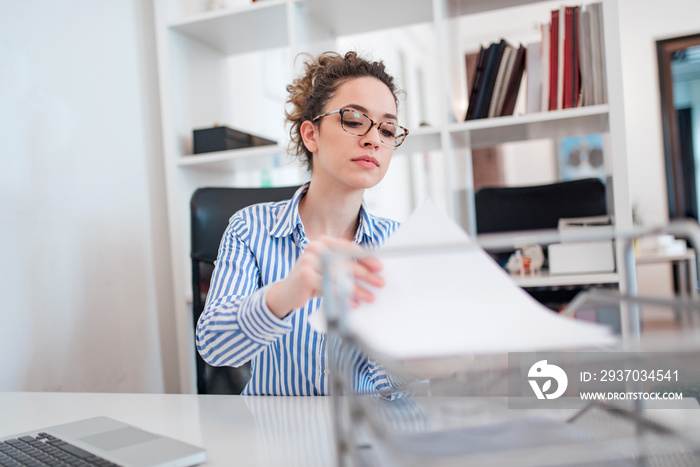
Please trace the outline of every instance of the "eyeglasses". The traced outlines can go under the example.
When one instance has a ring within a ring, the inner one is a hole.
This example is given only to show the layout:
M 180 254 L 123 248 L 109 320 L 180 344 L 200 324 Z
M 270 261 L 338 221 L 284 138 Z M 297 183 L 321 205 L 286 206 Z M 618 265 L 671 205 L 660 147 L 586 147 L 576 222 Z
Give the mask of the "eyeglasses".
M 364 136 L 371 130 L 374 125 L 377 125 L 379 137 L 380 141 L 388 146 L 397 147 L 402 144 L 409 132 L 406 128 L 391 122 L 376 122 L 366 115 L 355 110 L 349 109 L 340 109 L 319 115 L 311 120 L 315 122 L 323 117 L 335 114 L 340 114 L 341 126 L 344 131 L 356 136 Z

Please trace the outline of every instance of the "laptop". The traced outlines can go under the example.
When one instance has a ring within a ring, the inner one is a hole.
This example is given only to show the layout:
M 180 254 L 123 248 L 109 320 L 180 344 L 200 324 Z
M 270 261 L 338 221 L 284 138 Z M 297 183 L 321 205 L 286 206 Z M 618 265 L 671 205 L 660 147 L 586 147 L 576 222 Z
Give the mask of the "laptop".
M 206 454 L 205 449 L 170 438 L 146 431 L 108 417 L 94 417 L 17 435 L 0 437 L 0 465 L 65 465 L 69 457 L 78 457 L 83 465 L 102 467 L 189 467 L 205 462 Z M 33 464 L 25 458 L 39 456 L 39 464 Z

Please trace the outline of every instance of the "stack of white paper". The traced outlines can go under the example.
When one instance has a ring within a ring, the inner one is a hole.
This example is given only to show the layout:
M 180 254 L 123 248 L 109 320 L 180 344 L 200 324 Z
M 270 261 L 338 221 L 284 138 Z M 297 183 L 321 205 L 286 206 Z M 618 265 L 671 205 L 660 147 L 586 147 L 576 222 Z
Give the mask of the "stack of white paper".
M 348 319 L 349 330 L 372 352 L 399 359 L 445 357 L 475 354 L 546 350 L 604 346 L 615 343 L 616 339 L 606 327 L 577 321 L 558 315 L 537 302 L 524 291 L 457 225 L 430 201 L 425 201 L 378 252 L 384 266 L 383 274 L 387 285 L 374 290 L 377 299 L 350 312 Z

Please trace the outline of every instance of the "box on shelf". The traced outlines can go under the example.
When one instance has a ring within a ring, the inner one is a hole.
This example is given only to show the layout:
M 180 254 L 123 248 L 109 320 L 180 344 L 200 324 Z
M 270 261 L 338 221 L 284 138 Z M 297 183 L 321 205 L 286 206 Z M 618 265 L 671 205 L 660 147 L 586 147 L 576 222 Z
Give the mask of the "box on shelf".
M 585 242 L 553 244 L 548 246 L 549 271 L 551 275 L 614 272 L 615 268 L 614 253 L 613 245 L 612 241 L 597 241 L 595 242 Z
M 604 240 L 602 241 L 580 242 L 567 242 L 549 245 L 548 250 L 549 273 L 553 275 L 568 274 L 602 273 L 615 271 L 615 258 L 613 240 Z M 560 219 L 558 227 L 564 239 L 567 232 L 580 232 L 580 229 L 593 230 L 597 228 L 604 228 L 609 229 L 612 224 L 610 216 Z
M 193 130 L 194 154 L 245 148 L 257 146 L 272 145 L 277 143 L 271 140 L 229 128 L 225 126 L 216 126 L 211 128 Z

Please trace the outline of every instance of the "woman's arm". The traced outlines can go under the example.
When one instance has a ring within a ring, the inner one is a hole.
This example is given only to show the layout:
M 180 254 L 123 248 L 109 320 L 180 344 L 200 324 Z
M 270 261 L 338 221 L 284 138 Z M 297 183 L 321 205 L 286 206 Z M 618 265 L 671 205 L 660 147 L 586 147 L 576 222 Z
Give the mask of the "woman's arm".
M 234 220 L 229 226 L 222 240 L 217 259 L 205 308 L 197 323 L 196 340 L 197 349 L 204 360 L 214 366 L 239 366 L 248 361 L 267 346 L 292 330 L 290 323 L 275 316 L 266 305 L 265 297 L 269 287 L 260 287 L 260 273 L 257 260 L 248 246 L 235 231 L 236 222 Z
M 291 331 L 292 327 L 287 318 L 294 310 L 302 307 L 311 299 L 321 295 L 322 290 L 321 257 L 328 248 L 351 252 L 357 250 L 359 258 L 354 261 L 348 260 L 350 272 L 356 279 L 353 302 L 370 301 L 375 297 L 362 283 L 382 286 L 384 282 L 379 273 L 382 264 L 375 258 L 369 257 L 356 245 L 348 241 L 325 237 L 309 243 L 304 252 L 296 261 L 286 277 L 272 284 L 261 288 L 259 262 L 247 244 L 236 232 L 247 232 L 243 219 L 234 219 L 227 229 L 220 248 L 206 305 L 197 325 L 197 347 L 204 360 L 215 366 L 238 366 L 249 360 L 265 347 Z M 272 258 L 272 262 L 283 260 L 280 258 Z

